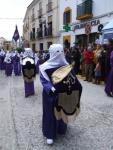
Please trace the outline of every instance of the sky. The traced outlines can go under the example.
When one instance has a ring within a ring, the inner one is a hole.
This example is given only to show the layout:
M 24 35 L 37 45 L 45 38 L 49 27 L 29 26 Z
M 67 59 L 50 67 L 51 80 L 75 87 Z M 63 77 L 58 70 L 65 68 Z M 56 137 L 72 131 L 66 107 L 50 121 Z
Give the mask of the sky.
M 23 21 L 27 8 L 29 5 L 33 0 L 2 0 L 2 2 L 0 4 L 0 37 L 4 37 L 7 40 L 12 40 L 12 36 L 13 36 L 15 30 L 15 26 L 17 25 L 20 36 L 22 36 L 23 25 Z

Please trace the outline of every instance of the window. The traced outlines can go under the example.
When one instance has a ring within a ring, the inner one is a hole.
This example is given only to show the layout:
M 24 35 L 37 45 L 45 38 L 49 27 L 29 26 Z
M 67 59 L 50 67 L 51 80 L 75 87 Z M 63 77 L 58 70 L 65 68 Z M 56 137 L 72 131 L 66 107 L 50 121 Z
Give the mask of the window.
M 78 5 L 77 6 L 77 20 L 82 20 L 91 18 L 93 16 L 92 12 L 93 2 L 92 0 L 86 0 L 82 1 L 82 3 Z
M 52 34 L 52 16 L 49 16 L 48 19 L 48 36 L 51 36 Z
M 32 28 L 32 38 L 35 39 L 35 28 Z
M 35 53 L 36 48 L 35 43 L 33 43 L 32 45 L 32 49 Z
M 63 19 L 63 23 L 65 24 L 69 24 L 71 21 L 71 10 L 67 10 L 69 11 L 64 12 Z
M 47 11 L 48 12 L 52 11 L 52 0 L 48 0 L 48 4 L 46 5 L 47 9 L 46 7 Z
M 43 51 L 43 43 L 40 43 L 40 51 Z
M 43 28 L 42 24 L 39 24 L 38 35 L 39 38 L 42 38 L 43 36 Z
M 40 19 L 42 15 L 42 3 L 40 1 L 39 5 L 38 16 Z

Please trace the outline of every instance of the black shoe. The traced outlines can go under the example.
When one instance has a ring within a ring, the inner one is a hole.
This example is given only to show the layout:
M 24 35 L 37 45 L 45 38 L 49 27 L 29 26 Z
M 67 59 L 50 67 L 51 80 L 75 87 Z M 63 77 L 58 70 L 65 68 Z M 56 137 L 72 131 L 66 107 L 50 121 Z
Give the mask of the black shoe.
M 113 97 L 113 96 L 110 92 L 108 95 L 107 93 L 107 96 L 112 97 Z
M 26 98 L 30 96 L 29 95 L 25 95 Z

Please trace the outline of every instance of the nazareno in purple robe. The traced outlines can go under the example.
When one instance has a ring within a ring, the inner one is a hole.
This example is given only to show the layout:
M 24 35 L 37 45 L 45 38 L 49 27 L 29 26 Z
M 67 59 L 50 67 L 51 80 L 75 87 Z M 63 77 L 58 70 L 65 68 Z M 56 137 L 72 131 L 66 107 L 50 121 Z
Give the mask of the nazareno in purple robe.
M 36 72 L 38 75 L 39 71 L 39 59 L 36 64 Z
M 42 96 L 43 100 L 42 104 L 43 102 L 43 111 L 42 126 L 42 131 L 44 136 L 49 139 L 55 139 L 58 132 L 60 134 L 65 134 L 67 129 L 67 124 L 66 124 L 61 120 L 56 120 L 54 113 L 54 106 L 56 105 L 58 96 L 56 93 L 56 95 L 52 95 L 50 94 L 51 92 L 51 88 L 54 86 L 50 83 L 52 82 L 47 81 L 43 76 L 44 75 L 40 74 L 40 79 L 43 86 L 43 91 Z
M 32 65 L 32 64 L 27 64 L 27 65 L 25 64 L 25 65 L 23 65 L 23 67 L 22 67 L 23 76 L 24 76 L 24 89 L 25 89 L 25 97 L 27 97 L 35 94 L 35 89 L 34 89 L 34 79 L 33 79 L 35 74 L 35 67 L 34 67 L 35 65 Z M 32 69 L 34 70 L 34 73 L 33 76 L 30 78 L 29 80 L 28 75 L 26 75 L 26 73 L 24 72 L 29 71 L 29 69 L 31 70 Z M 27 62 L 29 62 L 28 60 Z M 31 80 L 32 77 L 32 80 Z M 26 59 L 26 58 L 25 58 Z M 33 59 L 33 58 L 32 59 Z M 30 68 L 29 68 L 30 67 Z
M 13 66 L 12 68 L 12 63 L 6 63 L 5 66 L 5 72 L 6 76 L 11 76 L 12 74 Z
M 5 70 L 5 64 L 4 60 L 5 56 L 0 56 L 0 70 Z
M 105 87 L 105 91 L 108 96 L 113 96 L 113 50 L 111 53 L 110 59 L 111 69 L 109 74 L 107 80 Z
M 14 72 L 15 76 L 19 76 L 21 73 L 21 68 L 20 59 L 16 54 L 13 58 L 13 64 Z
M 24 81 L 25 91 L 25 97 L 27 97 L 35 94 L 34 87 L 34 81 L 30 82 Z

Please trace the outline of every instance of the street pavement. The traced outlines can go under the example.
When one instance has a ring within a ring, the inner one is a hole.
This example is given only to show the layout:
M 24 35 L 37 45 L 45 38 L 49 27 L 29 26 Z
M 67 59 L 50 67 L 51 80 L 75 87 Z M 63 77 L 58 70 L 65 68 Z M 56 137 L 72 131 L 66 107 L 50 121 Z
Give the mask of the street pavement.
M 7 77 L 4 75 L 4 71 L 0 71 L 0 150 L 113 150 L 113 98 L 108 98 L 104 92 L 104 85 L 97 85 L 80 80 L 80 81 L 83 86 L 83 91 L 81 101 L 81 112 L 80 114 L 74 123 L 68 125 L 68 129 L 66 135 L 62 136 L 58 136 L 54 142 L 54 146 L 48 146 L 45 139 L 42 134 L 42 99 L 41 95 L 42 89 L 38 75 L 35 81 L 35 92 L 36 92 L 35 96 L 30 96 L 32 97 L 25 98 L 24 93 L 24 83 L 22 77 L 15 77 L 14 75 L 11 77 Z

